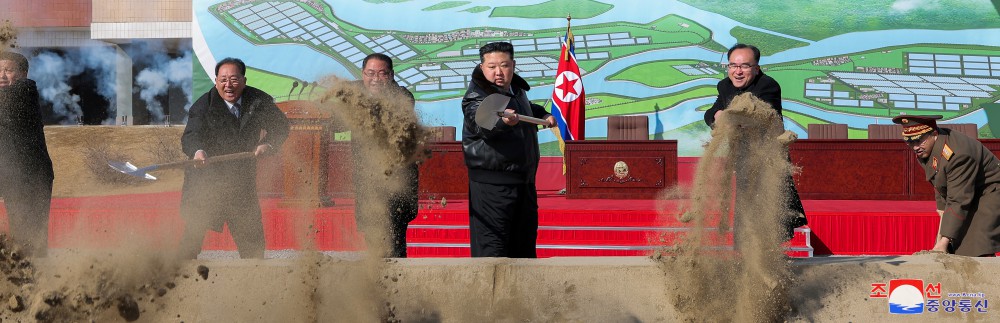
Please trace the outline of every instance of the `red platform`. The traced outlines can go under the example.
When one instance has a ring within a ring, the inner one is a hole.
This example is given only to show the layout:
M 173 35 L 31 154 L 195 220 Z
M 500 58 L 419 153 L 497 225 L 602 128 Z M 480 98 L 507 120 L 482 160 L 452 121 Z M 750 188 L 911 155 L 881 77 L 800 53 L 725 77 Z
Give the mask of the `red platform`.
M 539 257 L 562 256 L 596 256 L 647 255 L 661 246 L 668 245 L 690 228 L 675 220 L 675 202 L 647 200 L 568 200 L 563 196 L 541 191 L 538 251 Z M 883 201 L 805 200 L 810 226 L 797 229 L 796 236 L 788 246 L 790 254 L 797 256 L 824 255 L 904 255 L 931 248 L 938 224 L 934 201 Z M 178 212 L 180 193 L 170 193 L 53 199 L 50 225 L 50 248 L 86 247 L 103 248 L 146 241 L 167 249 L 176 247 L 182 225 Z M 357 251 L 365 247 L 355 227 L 352 200 L 342 199 L 336 201 L 336 206 L 306 211 L 278 207 L 278 198 L 264 198 L 262 202 L 268 250 L 302 249 L 307 243 L 319 250 Z M 408 238 L 410 256 L 417 257 L 468 256 L 468 227 L 467 202 L 463 200 L 448 200 L 444 203 L 439 200 L 422 200 L 418 219 L 411 223 Z M 228 233 L 207 235 L 204 246 L 205 250 L 236 250 Z M 713 247 L 724 249 L 732 244 L 727 234 L 715 240 Z M 309 239 L 298 232 L 311 232 Z

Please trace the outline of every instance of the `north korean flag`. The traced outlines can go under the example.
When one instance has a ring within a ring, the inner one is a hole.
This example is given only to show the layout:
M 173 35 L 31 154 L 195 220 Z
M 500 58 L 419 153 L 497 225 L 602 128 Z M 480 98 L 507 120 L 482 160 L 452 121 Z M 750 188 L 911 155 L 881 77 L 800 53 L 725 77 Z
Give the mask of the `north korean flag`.
M 567 27 L 567 33 L 563 40 L 552 98 L 552 113 L 557 122 L 562 141 L 581 140 L 585 139 L 585 93 L 579 67 L 574 52 L 574 42 L 572 32 Z

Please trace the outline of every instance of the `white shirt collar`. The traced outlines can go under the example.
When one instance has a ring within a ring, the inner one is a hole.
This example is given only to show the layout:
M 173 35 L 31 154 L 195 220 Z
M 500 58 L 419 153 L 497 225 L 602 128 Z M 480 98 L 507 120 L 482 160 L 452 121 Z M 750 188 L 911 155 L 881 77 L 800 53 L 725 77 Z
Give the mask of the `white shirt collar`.
M 227 109 L 232 109 L 232 108 L 234 104 L 229 102 L 230 101 L 223 100 L 226 105 L 227 105 Z M 242 97 L 240 97 L 237 101 L 236 103 L 239 103 L 242 107 Z

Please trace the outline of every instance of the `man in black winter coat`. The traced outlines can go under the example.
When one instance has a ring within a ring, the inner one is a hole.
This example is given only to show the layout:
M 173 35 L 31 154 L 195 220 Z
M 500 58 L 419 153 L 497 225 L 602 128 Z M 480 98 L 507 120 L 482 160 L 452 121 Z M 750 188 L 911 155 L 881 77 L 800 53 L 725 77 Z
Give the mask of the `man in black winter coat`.
M 384 257 L 403 258 L 407 257 L 406 240 L 406 232 L 409 223 L 417 217 L 418 205 L 419 168 L 416 163 L 411 163 L 404 168 L 395 171 L 391 176 L 406 183 L 400 191 L 388 192 L 388 201 L 372 200 L 382 198 L 381 192 L 375 192 L 386 188 L 371 183 L 379 183 L 379 179 L 384 178 L 384 172 L 374 167 L 366 167 L 366 148 L 375 144 L 357 134 L 352 134 L 352 152 L 355 168 L 353 179 L 356 197 L 355 214 L 358 227 L 363 232 L 369 251 L 385 249 Z M 362 63 L 362 80 L 358 80 L 370 95 L 383 97 L 388 100 L 406 100 L 411 107 L 415 107 L 415 99 L 412 93 L 394 80 L 394 71 L 391 58 L 381 53 L 374 53 L 367 56 Z M 364 207 L 376 203 L 384 203 L 389 214 L 363 214 L 382 209 L 378 207 L 368 209 Z M 388 225 L 385 240 L 379 241 L 375 227 L 387 222 Z M 388 221 L 382 222 L 380 217 L 388 217 Z
M 283 112 L 276 106 L 273 97 L 258 89 L 246 85 L 246 66 L 240 59 L 225 58 L 216 65 L 215 87 L 195 101 L 190 110 L 187 124 L 182 137 L 182 151 L 192 159 L 203 161 L 209 157 L 244 152 L 253 152 L 257 156 L 279 151 L 289 132 L 289 123 Z M 243 159 L 209 164 L 186 169 L 180 211 L 185 224 L 179 252 L 179 258 L 194 259 L 199 254 L 206 230 L 220 232 L 227 223 L 241 258 L 263 258 L 265 249 L 264 234 L 260 207 L 256 191 L 256 159 Z
M 492 130 L 479 127 L 475 121 L 476 112 L 483 100 L 491 94 L 500 93 L 512 97 L 506 111 L 522 115 L 546 119 L 551 127 L 555 125 L 555 118 L 542 107 L 529 102 L 526 93 L 530 88 L 527 82 L 514 73 L 515 64 L 513 46 L 505 41 L 487 44 L 480 48 L 481 64 L 474 69 L 471 81 L 462 102 L 464 117 L 462 138 L 464 155 L 469 174 L 469 199 L 471 256 L 476 257 L 497 257 L 530 258 L 536 257 L 536 243 L 538 222 L 538 210 L 535 177 L 540 157 L 536 125 L 519 121 L 517 116 L 501 118 Z
M 48 228 L 52 185 L 54 177 L 52 163 L 47 151 L 39 103 L 39 95 L 34 81 L 26 78 L 29 66 L 26 58 L 22 55 L 12 52 L 0 52 L 0 177 L 7 183 L 0 186 L 0 194 L 4 199 L 8 215 L 11 235 L 20 242 L 27 244 L 28 250 L 33 256 L 44 257 L 47 252 Z
M 755 46 L 744 44 L 738 44 L 729 49 L 728 54 L 727 78 L 722 80 L 718 83 L 717 88 L 719 94 L 714 104 L 704 115 L 705 123 L 714 128 L 715 121 L 719 113 L 724 110 L 737 95 L 749 92 L 761 100 L 770 104 L 780 117 L 782 109 L 780 86 L 774 79 L 763 73 L 759 66 L 760 52 Z M 783 233 L 786 240 L 791 239 L 794 229 L 807 223 L 803 206 L 790 173 L 785 180 L 787 199 L 787 208 L 790 213 L 784 221 Z M 737 163 L 736 168 L 737 186 L 737 194 L 749 194 L 753 192 L 743 192 L 738 188 L 749 180 L 748 175 L 752 173 L 745 169 L 741 163 Z M 740 217 L 741 210 L 737 209 L 735 216 Z M 734 233 L 738 235 L 740 228 L 736 227 Z M 736 147 L 744 150 L 751 147 Z M 738 224 L 740 219 L 734 221 Z

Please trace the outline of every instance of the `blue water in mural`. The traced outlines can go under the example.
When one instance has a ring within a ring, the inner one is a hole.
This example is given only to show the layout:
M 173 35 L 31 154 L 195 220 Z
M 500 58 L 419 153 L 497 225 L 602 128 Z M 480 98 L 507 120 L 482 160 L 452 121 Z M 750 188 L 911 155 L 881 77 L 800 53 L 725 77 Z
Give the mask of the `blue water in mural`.
M 621 21 L 621 17 L 629 17 L 629 21 L 647 23 L 669 14 L 675 14 L 695 21 L 711 30 L 713 39 L 726 47 L 736 42 L 729 31 L 737 26 L 807 42 L 806 46 L 788 50 L 760 59 L 765 65 L 866 51 L 890 46 L 947 41 L 951 44 L 1000 44 L 1000 29 L 962 30 L 889 30 L 858 32 L 836 36 L 817 41 L 805 40 L 743 24 L 721 15 L 701 10 L 675 0 L 668 0 L 651 7 L 646 1 L 616 1 L 611 11 L 593 18 L 572 20 L 575 26 Z M 195 16 L 210 51 L 217 58 L 229 56 L 241 57 L 254 67 L 308 81 L 314 81 L 330 75 L 352 78 L 346 68 L 323 54 L 301 44 L 256 46 L 235 35 L 204 8 L 219 1 L 207 0 L 194 0 Z M 339 18 L 367 29 L 380 30 L 404 30 L 416 32 L 442 32 L 471 27 L 495 27 L 528 26 L 532 29 L 565 28 L 565 19 L 490 18 L 488 13 L 448 12 L 450 19 L 440 19 L 441 12 L 420 10 L 428 6 L 427 2 L 415 1 L 387 4 L 377 4 L 364 1 L 326 1 L 333 4 L 335 13 Z M 630 81 L 605 81 L 608 77 L 628 67 L 647 62 L 672 59 L 692 59 L 722 62 L 725 54 L 694 46 L 649 51 L 616 59 L 593 71 L 588 71 L 584 78 L 587 93 L 609 93 L 638 98 L 645 98 L 675 93 L 701 86 L 714 86 L 718 79 L 702 78 L 663 88 L 657 88 Z M 696 109 L 712 102 L 713 98 L 700 98 L 686 101 L 664 110 L 643 114 L 650 116 L 650 135 L 659 134 L 702 120 L 704 114 Z M 461 128 L 462 118 L 459 98 L 435 100 L 430 96 L 416 104 L 422 121 L 431 126 L 449 125 Z M 797 102 L 785 100 L 784 109 L 864 130 L 868 124 L 892 122 L 889 118 L 877 118 L 845 114 L 821 109 Z M 607 118 L 591 118 L 586 121 L 587 137 L 606 137 Z M 979 110 L 947 122 L 958 123 L 974 123 L 981 127 L 987 123 L 985 112 Z M 533 88 L 528 95 L 533 100 L 546 100 L 551 97 L 552 85 Z M 785 119 L 785 127 L 804 138 L 806 134 L 804 127 Z M 537 4 L 540 0 L 512 0 L 503 2 L 505 6 Z M 544 130 L 539 137 L 541 143 L 555 141 L 555 136 Z M 390 11 L 407 13 L 384 20 L 380 15 Z M 330 64 L 295 64 L 291 61 L 313 62 L 326 61 Z M 681 145 L 700 145 L 697 141 Z

